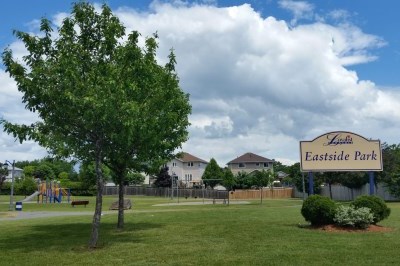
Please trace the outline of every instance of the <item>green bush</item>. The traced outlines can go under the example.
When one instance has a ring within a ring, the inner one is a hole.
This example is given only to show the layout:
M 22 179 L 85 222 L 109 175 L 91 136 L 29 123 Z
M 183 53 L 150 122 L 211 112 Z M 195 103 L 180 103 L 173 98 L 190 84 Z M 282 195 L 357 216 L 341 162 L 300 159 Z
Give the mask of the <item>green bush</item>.
M 29 195 L 30 195 L 36 191 L 37 191 L 37 184 L 34 179 L 34 178 L 27 176 L 26 177 L 18 180 L 15 184 L 15 194 L 28 196 Z
M 305 200 L 302 207 L 301 212 L 306 221 L 309 221 L 313 225 L 320 225 L 331 224 L 333 223 L 333 219 L 335 215 L 336 205 L 334 201 L 329 198 L 318 195 L 312 195 Z
M 350 204 L 356 208 L 366 207 L 370 209 L 374 217 L 373 224 L 375 224 L 386 218 L 390 215 L 391 210 L 387 206 L 385 202 L 380 198 L 376 196 L 362 195 L 364 196 L 360 196 Z
M 357 209 L 353 206 L 339 206 L 336 210 L 334 221 L 337 224 L 341 226 L 349 226 L 357 228 L 364 229 L 368 228 L 371 223 L 373 223 L 374 217 L 370 209 L 366 207 L 362 207 Z

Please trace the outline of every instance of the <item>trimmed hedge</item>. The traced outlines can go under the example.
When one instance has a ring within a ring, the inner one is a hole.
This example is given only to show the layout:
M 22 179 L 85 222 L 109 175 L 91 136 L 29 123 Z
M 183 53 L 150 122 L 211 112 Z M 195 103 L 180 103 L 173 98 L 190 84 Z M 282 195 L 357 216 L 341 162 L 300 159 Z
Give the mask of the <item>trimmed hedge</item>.
M 350 204 L 356 208 L 360 208 L 365 207 L 369 208 L 374 217 L 373 222 L 373 224 L 375 224 L 386 218 L 390 215 L 391 211 L 387 206 L 384 200 L 376 196 L 363 195 L 358 197 Z
M 311 195 L 304 201 L 302 206 L 301 213 L 307 222 L 308 221 L 313 225 L 321 225 L 332 224 L 335 216 L 336 210 L 336 205 L 334 201 L 329 198 L 318 195 Z

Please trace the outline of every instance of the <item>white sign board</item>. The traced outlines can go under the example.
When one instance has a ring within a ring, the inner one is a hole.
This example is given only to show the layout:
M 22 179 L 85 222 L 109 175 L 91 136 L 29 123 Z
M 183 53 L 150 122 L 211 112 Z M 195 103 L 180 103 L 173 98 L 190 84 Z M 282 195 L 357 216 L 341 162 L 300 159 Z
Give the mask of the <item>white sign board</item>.
M 311 141 L 300 141 L 301 165 L 301 171 L 305 172 L 316 171 L 320 172 L 329 171 L 382 171 L 383 169 L 380 140 L 369 140 L 361 136 L 354 133 L 342 131 L 338 131 L 334 132 L 330 132 L 320 136 Z

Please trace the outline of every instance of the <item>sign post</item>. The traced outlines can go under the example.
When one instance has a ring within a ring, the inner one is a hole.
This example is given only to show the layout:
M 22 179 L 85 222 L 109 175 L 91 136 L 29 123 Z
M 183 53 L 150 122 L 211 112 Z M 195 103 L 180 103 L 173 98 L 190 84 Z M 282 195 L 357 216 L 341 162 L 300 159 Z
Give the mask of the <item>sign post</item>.
M 374 179 L 374 172 L 370 171 L 369 172 L 369 189 L 370 195 L 374 195 L 374 184 L 375 186 L 374 182 L 375 184 Z
M 313 174 L 310 170 L 310 172 L 308 172 L 309 184 L 309 195 L 313 195 L 314 193 L 314 185 L 313 178 Z

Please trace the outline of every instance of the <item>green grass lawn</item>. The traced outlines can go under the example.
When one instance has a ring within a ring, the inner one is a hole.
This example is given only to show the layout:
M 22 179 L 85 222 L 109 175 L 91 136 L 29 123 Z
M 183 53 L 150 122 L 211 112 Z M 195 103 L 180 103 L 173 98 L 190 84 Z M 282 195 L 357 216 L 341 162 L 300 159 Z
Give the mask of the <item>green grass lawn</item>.
M 300 228 L 298 224 L 306 224 L 300 213 L 302 201 L 293 199 L 287 200 L 265 200 L 261 206 L 257 200 L 245 205 L 206 205 L 152 206 L 155 204 L 172 202 L 165 198 L 139 197 L 130 197 L 134 202 L 134 210 L 128 211 L 125 216 L 125 229 L 121 231 L 116 230 L 117 212 L 103 215 L 100 232 L 99 249 L 89 251 L 86 246 L 90 235 L 92 216 L 80 216 L 41 218 L 28 220 L 0 220 L 0 265 L 183 265 L 373 265 L 397 265 L 400 260 L 400 254 L 398 250 L 400 238 L 400 203 L 388 203 L 393 214 L 380 224 L 394 229 L 390 232 L 366 232 L 362 233 L 330 232 Z M 88 207 L 78 206 L 74 208 L 67 204 L 23 204 L 23 211 L 93 211 L 95 199 L 88 197 L 81 198 L 91 200 Z M 104 210 L 106 210 L 117 197 L 104 197 Z M 0 204 L 0 211 L 7 212 L 8 204 Z M 0 202 L 8 202 L 7 198 L 0 197 Z

